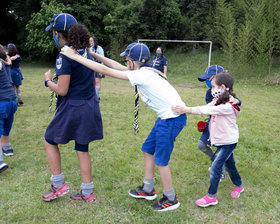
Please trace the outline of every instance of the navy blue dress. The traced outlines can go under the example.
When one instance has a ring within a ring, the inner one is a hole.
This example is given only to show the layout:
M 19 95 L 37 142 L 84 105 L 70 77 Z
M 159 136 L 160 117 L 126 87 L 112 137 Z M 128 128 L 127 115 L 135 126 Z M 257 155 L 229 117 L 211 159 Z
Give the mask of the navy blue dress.
M 21 71 L 20 68 L 21 57 L 18 57 L 16 60 L 12 61 L 11 72 L 11 76 L 13 85 L 19 86 L 23 84 L 22 83 L 23 76 Z
M 55 71 L 58 76 L 63 75 L 71 75 L 69 89 L 67 95 L 63 97 L 59 96 L 58 102 L 59 102 L 56 114 L 51 122 L 48 126 L 45 135 L 45 139 L 49 140 L 58 144 L 65 144 L 74 139 L 78 144 L 85 145 L 90 143 L 91 141 L 96 140 L 103 139 L 103 132 L 102 119 L 99 105 L 99 101 L 96 96 L 94 84 L 94 71 L 74 61 L 63 55 L 59 54 L 56 60 L 56 67 Z M 92 56 L 85 50 L 81 48 L 78 52 L 85 57 L 92 60 Z

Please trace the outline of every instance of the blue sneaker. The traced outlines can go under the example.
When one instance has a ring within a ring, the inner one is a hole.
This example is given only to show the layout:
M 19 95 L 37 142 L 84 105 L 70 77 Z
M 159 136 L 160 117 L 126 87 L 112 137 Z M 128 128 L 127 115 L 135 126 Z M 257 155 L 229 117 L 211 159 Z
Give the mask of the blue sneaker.
M 7 164 L 3 162 L 1 163 L 0 164 L 0 173 L 4 171 L 8 168 L 8 164 Z

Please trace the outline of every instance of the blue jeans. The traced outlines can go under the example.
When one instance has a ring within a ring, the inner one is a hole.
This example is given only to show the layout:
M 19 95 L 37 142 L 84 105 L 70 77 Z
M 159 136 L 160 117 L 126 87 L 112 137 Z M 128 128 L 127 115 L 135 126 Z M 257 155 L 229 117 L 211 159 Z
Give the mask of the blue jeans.
M 210 172 L 210 186 L 208 192 L 208 196 L 211 197 L 215 197 L 218 189 L 218 187 L 220 180 L 221 175 L 223 166 L 225 164 L 226 169 L 232 181 L 236 186 L 241 187 L 243 184 L 241 180 L 241 178 L 236 168 L 234 159 L 234 155 L 233 151 L 238 143 L 235 143 L 235 144 L 219 146 L 217 147 L 219 151 L 219 152 L 216 158 L 212 164 Z

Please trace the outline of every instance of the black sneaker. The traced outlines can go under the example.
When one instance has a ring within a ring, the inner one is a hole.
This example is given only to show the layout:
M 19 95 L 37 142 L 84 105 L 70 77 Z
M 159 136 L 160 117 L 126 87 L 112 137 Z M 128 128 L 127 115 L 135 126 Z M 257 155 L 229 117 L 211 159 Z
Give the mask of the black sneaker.
M 176 196 L 175 195 L 175 199 L 174 201 L 168 200 L 168 199 L 163 193 L 163 198 L 162 198 L 157 202 L 151 205 L 151 207 L 152 207 L 154 211 L 160 211 L 158 212 L 164 211 L 168 211 L 177 209 L 180 205 L 179 200 L 178 202 L 179 198 Z
M 11 148 L 6 150 L 5 151 L 3 147 L 2 150 L 5 156 L 13 156 L 14 154 L 13 153 L 13 149 Z
M 4 171 L 8 168 L 8 164 L 7 164 L 3 162 L 1 162 L 0 165 L 0 173 Z
M 156 190 L 155 191 L 154 187 L 152 191 L 148 193 L 143 190 L 144 184 L 143 185 L 138 187 L 135 189 L 133 189 L 129 190 L 128 194 L 133 197 L 136 198 L 142 198 L 148 200 L 153 200 L 157 197 Z

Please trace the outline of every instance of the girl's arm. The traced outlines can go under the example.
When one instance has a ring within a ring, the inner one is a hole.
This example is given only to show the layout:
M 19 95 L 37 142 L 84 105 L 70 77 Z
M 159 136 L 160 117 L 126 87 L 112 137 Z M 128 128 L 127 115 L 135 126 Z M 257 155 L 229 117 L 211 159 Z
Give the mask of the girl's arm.
M 64 47 L 63 47 L 60 53 L 66 56 L 91 69 L 99 73 L 103 74 L 116 78 L 124 80 L 128 80 L 128 76 L 127 75 L 124 71 L 120 71 L 115 69 L 113 69 L 101 64 L 88 59 L 81 56 L 74 50 L 66 46 Z M 110 59 L 107 60 L 110 60 L 114 62 L 114 61 Z M 106 63 L 104 60 L 103 62 L 106 64 Z M 98 58 L 97 58 L 98 60 L 100 59 Z
M 15 55 L 11 57 L 10 56 L 11 61 L 13 61 L 20 57 L 20 55 L 16 54 L 18 55 Z
M 185 113 L 189 114 L 204 115 L 226 115 L 234 113 L 231 104 L 223 104 L 216 106 L 215 106 L 210 103 L 211 104 L 203 105 L 205 106 L 190 107 L 186 107 L 178 106 L 172 107 L 172 110 L 176 113 L 181 114 Z
M 128 70 L 126 66 L 124 66 L 117 62 L 111 59 L 104 56 L 102 56 L 98 54 L 91 51 L 89 51 L 92 56 L 98 60 L 102 62 L 109 67 L 117 70 L 123 71 Z
M 51 81 L 48 81 L 46 85 L 56 93 L 61 96 L 66 96 L 68 92 L 70 83 L 70 80 L 71 76 L 69 75 L 59 75 L 57 84 Z M 49 71 L 45 73 L 45 80 L 50 80 L 52 79 L 52 75 L 50 70 L 47 70 Z

